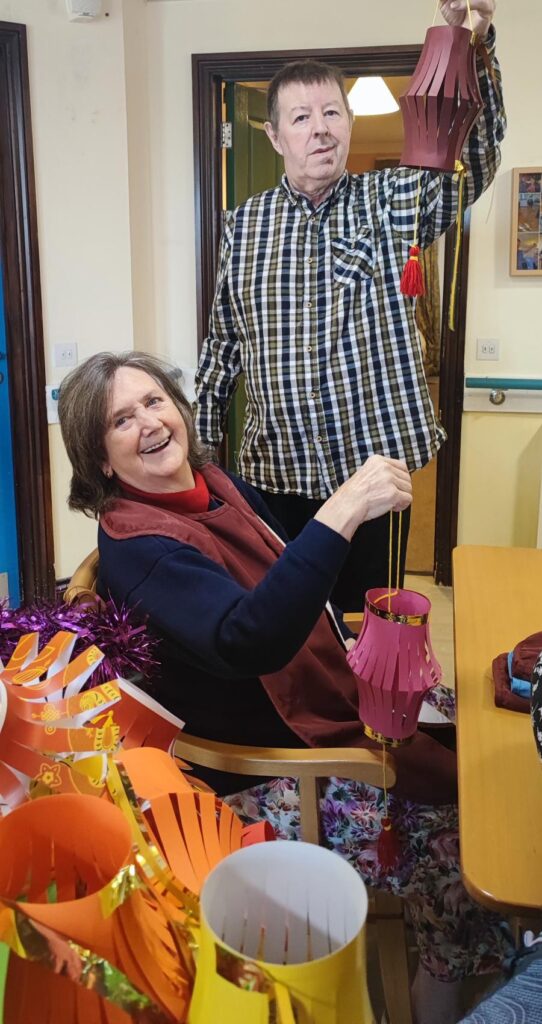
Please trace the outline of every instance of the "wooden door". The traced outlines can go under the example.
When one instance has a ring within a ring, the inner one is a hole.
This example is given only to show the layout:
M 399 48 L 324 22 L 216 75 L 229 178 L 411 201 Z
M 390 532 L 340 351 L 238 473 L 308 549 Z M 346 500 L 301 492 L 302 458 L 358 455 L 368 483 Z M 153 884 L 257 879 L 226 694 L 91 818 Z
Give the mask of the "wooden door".
M 283 172 L 283 160 L 274 150 L 265 133 L 264 124 L 267 119 L 265 87 L 252 87 L 236 82 L 227 84 L 225 88 L 226 119 L 232 126 L 232 147 L 227 150 L 226 169 L 226 192 L 228 209 L 233 209 L 253 195 L 274 187 L 280 182 Z M 229 409 L 226 433 L 227 439 L 227 463 L 230 470 L 237 471 L 239 449 L 243 432 L 246 404 L 244 376 L 242 374 Z

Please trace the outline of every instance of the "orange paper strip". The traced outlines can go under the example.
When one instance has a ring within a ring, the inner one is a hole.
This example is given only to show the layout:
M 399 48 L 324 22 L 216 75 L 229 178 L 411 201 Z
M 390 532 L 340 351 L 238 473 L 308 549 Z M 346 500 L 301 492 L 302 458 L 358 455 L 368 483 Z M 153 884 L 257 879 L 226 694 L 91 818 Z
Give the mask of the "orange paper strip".
M 53 675 L 62 671 L 67 666 L 77 638 L 75 633 L 60 630 L 29 663 L 27 658 L 21 665 L 21 658 L 26 646 L 19 642 L 6 669 L 12 680 L 15 684 L 20 685 L 38 680 L 46 671 Z M 30 634 L 33 638 L 36 634 Z M 21 652 L 18 651 L 21 645 Z

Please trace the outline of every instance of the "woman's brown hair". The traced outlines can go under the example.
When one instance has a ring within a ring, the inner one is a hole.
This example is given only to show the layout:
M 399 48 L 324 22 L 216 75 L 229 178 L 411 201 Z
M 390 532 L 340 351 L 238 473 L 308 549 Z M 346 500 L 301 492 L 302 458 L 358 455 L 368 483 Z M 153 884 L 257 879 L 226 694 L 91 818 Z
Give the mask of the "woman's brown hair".
M 69 507 L 96 518 L 110 506 L 121 491 L 115 476 L 107 478 L 101 469 L 106 459 L 104 440 L 108 419 L 112 383 L 117 370 L 126 366 L 143 371 L 154 379 L 175 404 L 185 421 L 188 439 L 188 459 L 192 468 L 199 469 L 211 459 L 211 453 L 200 441 L 196 433 L 191 407 L 178 382 L 178 371 L 157 357 L 143 352 L 129 351 L 121 353 L 102 352 L 89 358 L 66 377 L 60 387 L 58 410 L 62 436 L 73 471 L 68 502 Z

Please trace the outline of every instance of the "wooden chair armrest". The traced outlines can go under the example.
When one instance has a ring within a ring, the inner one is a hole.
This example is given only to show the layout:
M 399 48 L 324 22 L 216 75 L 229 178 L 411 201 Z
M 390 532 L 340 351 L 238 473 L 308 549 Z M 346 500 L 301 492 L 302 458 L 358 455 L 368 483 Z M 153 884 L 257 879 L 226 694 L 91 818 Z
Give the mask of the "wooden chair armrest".
M 91 603 L 99 602 L 100 598 L 96 594 L 96 589 L 99 561 L 99 553 L 97 548 L 90 553 L 75 571 L 63 596 L 64 602 L 68 604 Z
M 363 620 L 363 612 L 345 612 L 343 615 L 343 621 L 353 633 L 359 633 Z
M 362 781 L 371 785 L 382 786 L 383 756 L 381 752 L 357 748 L 285 748 L 251 747 L 231 744 L 194 737 L 181 730 L 175 743 L 175 753 L 182 759 L 196 765 L 225 772 L 244 775 L 290 777 L 303 779 L 335 776 Z M 392 755 L 385 753 L 386 783 L 390 788 L 396 783 L 396 773 L 395 764 Z

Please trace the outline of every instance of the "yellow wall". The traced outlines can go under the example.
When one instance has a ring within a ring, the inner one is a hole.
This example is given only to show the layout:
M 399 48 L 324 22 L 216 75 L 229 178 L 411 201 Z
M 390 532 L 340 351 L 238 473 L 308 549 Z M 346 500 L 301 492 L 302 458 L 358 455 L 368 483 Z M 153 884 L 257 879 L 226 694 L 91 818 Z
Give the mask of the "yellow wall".
M 460 515 L 458 535 L 458 543 L 470 543 L 535 547 L 537 540 L 537 529 L 542 478 L 542 416 L 530 414 L 502 414 L 468 413 L 463 418 L 460 488 Z
M 344 0 L 332 17 L 324 0 L 276 0 L 270 7 L 247 0 L 112 0 L 103 4 L 110 16 L 85 25 L 68 22 L 64 0 L 0 0 L 0 19 L 27 23 L 47 371 L 49 384 L 62 378 L 52 365 L 52 347 L 56 341 L 77 341 L 80 359 L 102 348 L 122 349 L 136 343 L 192 366 L 196 360 L 194 193 L 192 135 L 191 54 L 195 52 L 326 47 L 420 42 L 434 14 L 430 0 L 391 1 L 387 12 L 367 0 Z M 473 213 L 466 366 L 472 374 L 489 366 L 475 362 L 476 336 L 501 338 L 501 362 L 490 366 L 505 374 L 542 376 L 542 296 L 540 279 L 520 280 L 508 276 L 511 167 L 541 163 L 539 102 L 532 75 L 538 65 L 542 18 L 539 0 L 500 0 L 497 21 L 510 127 L 497 184 L 477 205 Z M 516 462 L 532 467 L 542 417 L 465 414 L 459 531 L 462 542 L 532 543 L 534 512 L 519 512 L 519 488 L 526 488 L 526 509 L 534 509 L 535 474 L 516 468 Z M 57 577 L 67 576 L 95 539 L 95 526 L 65 509 L 68 473 L 57 426 L 50 426 Z M 489 473 L 490 465 L 507 475 L 507 482 Z

